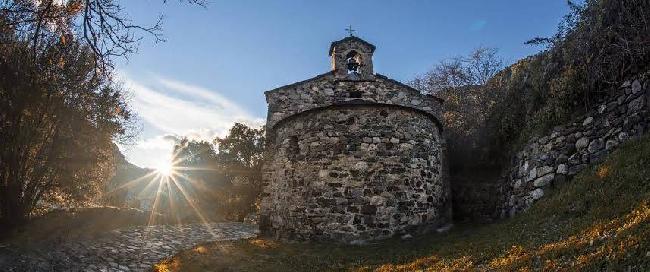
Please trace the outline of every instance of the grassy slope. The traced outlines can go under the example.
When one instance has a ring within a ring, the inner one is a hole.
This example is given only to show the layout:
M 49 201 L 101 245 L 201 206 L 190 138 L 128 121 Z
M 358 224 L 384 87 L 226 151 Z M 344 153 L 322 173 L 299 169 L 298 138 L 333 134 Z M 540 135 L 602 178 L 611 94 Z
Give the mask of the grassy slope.
M 650 136 L 638 141 L 629 143 L 609 157 L 607 161 L 584 171 L 571 182 L 548 192 L 547 196 L 527 212 L 512 219 L 485 226 L 459 226 L 447 234 L 418 237 L 409 241 L 391 240 L 367 246 L 347 246 L 320 244 L 288 243 L 259 239 L 206 244 L 184 252 L 157 265 L 155 269 L 159 271 L 261 271 L 376 270 L 384 271 L 425 269 L 435 271 L 480 270 L 512 271 L 517 270 L 579 270 L 650 271 Z

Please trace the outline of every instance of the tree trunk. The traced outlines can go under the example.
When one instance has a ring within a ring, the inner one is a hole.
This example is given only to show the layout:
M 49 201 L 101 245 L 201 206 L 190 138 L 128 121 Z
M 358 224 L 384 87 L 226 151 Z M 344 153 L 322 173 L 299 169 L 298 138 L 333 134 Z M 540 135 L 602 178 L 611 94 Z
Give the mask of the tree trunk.
M 25 208 L 22 202 L 19 198 L 20 193 L 19 192 L 18 187 L 9 185 L 11 186 L 3 186 L 2 191 L 2 197 L 0 200 L 1 211 L 0 218 L 0 234 L 6 234 L 10 230 L 26 222 L 28 218 L 28 214 L 26 214 Z

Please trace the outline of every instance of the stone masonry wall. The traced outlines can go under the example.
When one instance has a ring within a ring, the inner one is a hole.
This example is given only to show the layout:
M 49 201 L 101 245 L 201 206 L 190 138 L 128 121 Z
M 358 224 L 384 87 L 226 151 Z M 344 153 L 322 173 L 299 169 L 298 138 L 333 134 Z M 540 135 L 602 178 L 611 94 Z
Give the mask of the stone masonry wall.
M 286 116 L 295 103 L 287 101 L 281 104 L 276 117 L 270 116 L 270 123 L 275 125 L 268 134 L 270 148 L 273 152 L 264 167 L 264 188 L 261 213 L 261 228 L 275 237 L 302 240 L 335 240 L 345 242 L 364 241 L 389 237 L 393 235 L 435 227 L 449 219 L 449 186 L 443 177 L 442 142 L 437 122 L 431 115 L 418 110 L 389 105 L 373 104 L 338 105 L 310 111 L 276 122 L 277 116 Z M 286 93 L 282 96 L 305 101 L 320 98 L 319 92 L 342 92 L 350 89 L 339 90 L 335 84 L 321 89 L 306 89 L 314 92 L 304 97 L 302 93 Z M 280 95 L 271 99 L 282 99 Z
M 649 87 L 650 81 L 647 76 L 639 76 L 634 80 L 628 81 L 615 91 L 603 102 L 585 116 L 571 123 L 557 127 L 547 136 L 530 140 L 521 151 L 517 153 L 512 160 L 512 167 L 507 170 L 504 178 L 507 186 L 507 191 L 503 213 L 511 216 L 529 207 L 545 195 L 546 189 L 567 180 L 590 164 L 599 162 L 609 153 L 622 143 L 631 139 L 639 137 L 650 129 L 650 92 Z
M 345 80 L 337 80 L 333 73 L 329 72 L 308 80 L 275 89 L 265 93 L 269 109 L 267 120 L 267 128 L 272 127 L 281 120 L 298 113 L 321 107 L 347 103 L 351 101 L 360 102 L 397 105 L 422 110 L 434 116 L 437 120 L 441 120 L 441 100 L 431 95 L 422 95 L 418 91 L 380 75 L 374 75 L 372 80 L 353 81 Z

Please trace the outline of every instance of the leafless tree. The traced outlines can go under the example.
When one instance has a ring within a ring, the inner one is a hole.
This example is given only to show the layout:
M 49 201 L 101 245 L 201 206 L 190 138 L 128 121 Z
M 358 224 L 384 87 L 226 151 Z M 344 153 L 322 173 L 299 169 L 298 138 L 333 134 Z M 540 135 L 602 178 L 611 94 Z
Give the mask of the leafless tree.
M 112 68 L 112 61 L 114 57 L 126 57 L 135 51 L 140 40 L 146 35 L 151 36 L 157 42 L 164 41 L 162 34 L 162 24 L 163 16 L 159 15 L 156 21 L 153 25 L 146 26 L 137 24 L 127 17 L 121 5 L 115 0 L 0 0 L 0 14 L 9 26 L 13 28 L 24 37 L 32 41 L 35 55 L 43 48 L 49 45 L 41 43 L 52 40 L 45 37 L 54 36 L 63 41 L 74 39 L 81 42 L 89 47 L 95 56 L 95 62 L 97 67 L 104 72 Z M 180 0 L 180 1 L 201 6 L 206 6 L 205 0 Z M 162 0 L 164 4 L 168 0 Z
M 417 76 L 410 84 L 424 93 L 436 93 L 445 90 L 467 86 L 484 85 L 499 71 L 503 68 L 503 61 L 498 55 L 498 48 L 479 47 L 473 51 L 467 56 L 459 56 L 449 59 L 441 61 L 425 74 Z
M 466 56 L 458 56 L 447 60 L 443 60 L 426 73 L 417 77 L 409 84 L 424 93 L 433 94 L 444 99 L 442 120 L 445 124 L 446 132 L 451 153 L 455 156 L 451 158 L 452 167 L 456 161 L 463 165 L 464 162 L 477 160 L 467 160 L 468 157 L 476 157 L 475 148 L 481 138 L 481 130 L 491 108 L 495 105 L 498 98 L 497 90 L 488 87 L 489 80 L 503 68 L 503 60 L 499 57 L 497 48 L 479 47 Z

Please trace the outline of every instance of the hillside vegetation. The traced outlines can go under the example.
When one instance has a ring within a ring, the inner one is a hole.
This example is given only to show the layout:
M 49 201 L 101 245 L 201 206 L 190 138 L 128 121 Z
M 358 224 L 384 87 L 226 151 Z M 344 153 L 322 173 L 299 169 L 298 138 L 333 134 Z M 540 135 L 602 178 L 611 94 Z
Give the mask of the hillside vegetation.
M 545 200 L 537 203 L 527 212 L 515 218 L 491 225 L 481 226 L 462 225 L 445 234 L 432 234 L 405 241 L 391 240 L 365 246 L 350 246 L 323 244 L 288 243 L 265 239 L 257 239 L 206 244 L 180 254 L 157 265 L 155 271 L 311 271 L 350 270 L 409 271 L 420 269 L 432 271 L 487 270 L 505 271 L 524 270 L 643 271 L 650 269 L 650 205 L 650 170 L 647 166 L 650 160 L 650 136 L 639 140 L 630 142 L 615 152 L 603 163 L 584 170 L 572 182 L 554 189 Z
M 511 149 L 536 134 L 544 133 L 553 127 L 564 123 L 594 107 L 613 90 L 631 77 L 646 72 L 650 61 L 650 2 L 645 0 L 586 0 L 582 6 L 568 2 L 571 9 L 557 29 L 557 33 L 552 37 L 532 39 L 529 44 L 545 46 L 547 49 L 538 54 L 521 60 L 498 73 L 486 84 L 487 92 L 496 92 L 498 95 L 486 121 L 488 144 L 493 156 L 507 155 L 501 151 Z
M 442 113 L 448 143 L 452 176 L 469 168 L 499 172 L 519 145 L 534 136 L 541 136 L 554 127 L 565 123 L 597 106 L 625 81 L 648 71 L 650 60 L 650 0 L 585 0 L 581 6 L 569 1 L 570 11 L 562 20 L 553 36 L 532 38 L 528 43 L 532 46 L 540 46 L 543 50 L 537 54 L 520 60 L 505 68 L 496 48 L 479 47 L 468 55 L 441 61 L 426 73 L 417 76 L 408 84 L 424 93 L 433 94 L 445 100 Z

